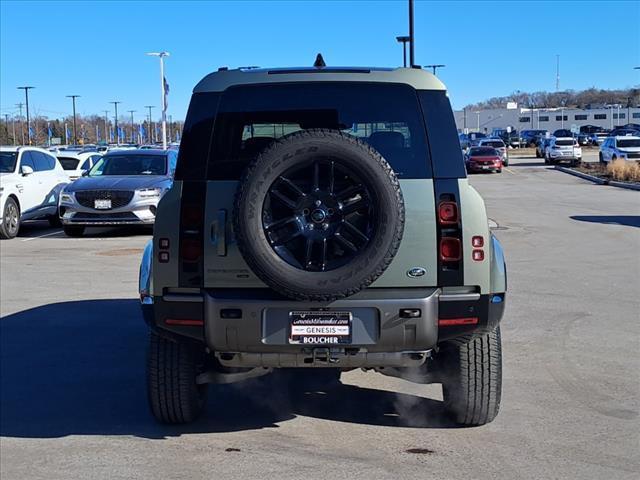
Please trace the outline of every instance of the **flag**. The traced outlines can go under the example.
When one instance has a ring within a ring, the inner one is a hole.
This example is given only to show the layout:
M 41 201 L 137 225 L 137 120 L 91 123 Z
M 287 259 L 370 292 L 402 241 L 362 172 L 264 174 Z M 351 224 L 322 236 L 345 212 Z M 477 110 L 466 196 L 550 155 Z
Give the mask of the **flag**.
M 114 139 L 114 134 L 113 129 L 110 129 L 109 135 L 110 137 L 110 142 L 113 143 Z
M 48 127 L 48 138 L 51 139 L 52 135 L 52 130 L 49 124 Z
M 65 141 L 68 143 L 71 136 L 69 131 L 68 126 L 65 125 Z
M 163 112 L 166 112 L 168 105 L 168 104 L 169 85 L 166 79 L 166 77 L 163 77 L 164 97 L 164 107 Z

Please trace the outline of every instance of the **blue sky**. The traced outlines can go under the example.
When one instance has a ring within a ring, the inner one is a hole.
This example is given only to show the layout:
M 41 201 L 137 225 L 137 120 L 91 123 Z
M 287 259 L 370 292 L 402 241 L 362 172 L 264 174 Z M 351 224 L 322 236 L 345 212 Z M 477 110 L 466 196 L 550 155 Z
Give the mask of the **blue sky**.
M 407 33 L 407 1 L 282 1 L 184 2 L 162 1 L 122 2 L 57 1 L 37 2 L 0 1 L 0 110 L 3 115 L 17 112 L 15 104 L 25 98 L 15 87 L 26 84 L 38 87 L 29 94 L 33 111 L 55 119 L 71 112 L 71 100 L 64 95 L 79 94 L 78 113 L 90 114 L 113 108 L 108 101 L 120 100 L 119 112 L 134 109 L 138 119 L 145 114 L 144 105 L 160 105 L 159 65 L 156 58 L 144 56 L 145 52 L 163 50 L 171 52 L 165 70 L 171 89 L 168 112 L 176 118 L 184 118 L 192 87 L 201 77 L 220 66 L 232 67 L 254 65 L 273 67 L 311 65 L 317 52 L 322 52 L 328 65 L 397 66 L 402 62 L 402 46 L 395 41 L 395 36 Z M 438 75 L 448 86 L 454 107 L 516 91 L 554 90 L 556 53 L 561 55 L 561 89 L 618 88 L 640 85 L 640 71 L 632 68 L 640 64 L 640 1 L 499 2 L 415 2 L 416 64 L 446 63 Z

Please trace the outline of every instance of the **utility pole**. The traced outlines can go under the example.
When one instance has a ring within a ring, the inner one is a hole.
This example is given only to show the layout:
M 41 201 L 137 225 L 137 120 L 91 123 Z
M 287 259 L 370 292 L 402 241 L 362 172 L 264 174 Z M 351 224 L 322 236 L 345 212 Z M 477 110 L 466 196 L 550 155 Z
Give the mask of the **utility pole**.
M 447 65 L 441 64 L 434 64 L 430 65 L 425 65 L 425 67 L 430 68 L 432 68 L 432 71 L 433 75 L 436 75 L 436 69 L 445 67 Z
M 171 139 L 173 138 L 172 133 L 172 115 L 169 115 L 169 125 L 168 123 L 169 131 L 168 133 L 169 139 L 170 144 L 173 140 Z
M 156 108 L 153 106 L 148 105 L 144 107 L 149 109 L 148 126 L 148 132 L 147 136 L 150 144 L 153 143 L 152 138 L 152 114 L 151 112 L 152 108 Z
M 556 89 L 555 87 L 556 92 L 558 92 L 560 88 L 560 70 L 559 72 L 560 64 L 560 56 L 558 53 L 556 56 Z
M 16 104 L 16 105 L 19 109 L 20 129 L 20 131 L 22 139 L 22 145 L 26 145 L 25 144 L 24 127 L 22 121 L 22 108 L 24 104 L 20 102 L 21 103 Z
M 129 110 L 128 112 L 130 113 L 131 117 L 131 143 L 135 143 L 134 138 L 134 113 L 137 111 L 133 110 Z
M 16 87 L 19 89 L 23 89 L 25 92 L 26 111 L 27 131 L 28 144 L 31 145 L 31 135 L 30 126 L 29 107 L 28 90 L 35 88 L 36 87 L 30 86 L 24 86 L 20 87 Z
M 410 37 L 408 36 L 397 36 L 396 39 L 398 42 L 403 44 L 403 67 L 406 68 L 407 66 L 407 58 L 406 43 L 410 41 Z
M 415 41 L 414 30 L 414 0 L 409 0 L 409 31 L 410 43 L 409 60 L 409 64 L 412 69 L 415 64 L 414 57 L 414 45 Z
M 117 108 L 118 104 L 123 103 L 119 101 L 112 101 L 108 103 L 110 103 L 114 104 L 115 110 L 115 115 L 114 120 L 115 118 L 114 127 L 114 132 L 116 139 L 116 145 L 120 145 L 119 144 L 120 139 L 118 129 L 118 112 Z
M 81 96 L 77 95 L 68 95 L 66 97 L 68 98 L 72 98 L 73 108 L 73 127 L 74 145 L 78 145 L 77 134 L 76 112 L 76 107 L 75 103 L 77 98 Z
M 16 121 L 14 116 L 13 121 L 13 145 L 15 146 L 17 144 L 16 141 Z

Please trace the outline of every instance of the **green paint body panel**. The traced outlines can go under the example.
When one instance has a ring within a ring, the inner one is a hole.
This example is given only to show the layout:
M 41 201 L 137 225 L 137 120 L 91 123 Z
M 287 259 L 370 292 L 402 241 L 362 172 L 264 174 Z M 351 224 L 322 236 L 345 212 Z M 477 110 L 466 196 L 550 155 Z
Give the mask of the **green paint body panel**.
M 435 286 L 437 282 L 437 258 L 434 197 L 432 180 L 401 180 L 400 182 L 405 202 L 406 220 L 403 238 L 400 248 L 391 264 L 379 279 L 371 287 L 414 287 Z M 212 181 L 207 183 L 207 205 L 205 210 L 204 283 L 205 288 L 248 288 L 265 287 L 264 283 L 253 274 L 240 254 L 233 236 L 232 223 L 233 202 L 237 185 L 236 181 Z M 420 277 L 412 278 L 407 275 L 407 271 L 415 267 L 423 267 L 427 273 Z M 226 251 L 222 255 L 219 246 L 222 240 L 226 245 Z M 219 223 L 224 217 L 226 225 L 222 229 Z M 226 236 L 223 241 L 222 235 Z
M 154 295 L 161 295 L 164 287 L 179 287 L 179 264 L 178 260 L 179 256 L 179 237 L 180 211 L 183 182 L 179 181 L 175 181 L 169 191 L 167 191 L 158 204 L 157 210 L 158 214 L 154 225 L 153 248 L 157 253 L 158 238 L 168 238 L 170 242 L 169 252 L 170 260 L 168 263 L 159 263 L 157 254 L 153 254 L 153 284 L 155 287 Z
M 483 294 L 490 293 L 490 255 L 491 241 L 485 205 L 483 200 L 479 193 L 469 184 L 467 179 L 458 179 L 460 198 L 460 208 L 463 230 L 463 265 L 465 286 L 479 287 L 479 293 Z M 474 261 L 472 257 L 473 248 L 471 242 L 473 236 L 482 236 L 484 240 L 484 247 L 485 259 L 481 261 Z

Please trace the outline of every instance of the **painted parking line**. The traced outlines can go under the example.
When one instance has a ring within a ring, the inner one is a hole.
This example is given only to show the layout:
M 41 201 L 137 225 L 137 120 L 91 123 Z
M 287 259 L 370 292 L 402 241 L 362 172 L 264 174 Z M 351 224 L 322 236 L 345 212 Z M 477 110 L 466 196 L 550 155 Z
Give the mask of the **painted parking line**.
M 510 173 L 514 175 L 517 175 L 517 173 L 516 173 L 509 168 L 508 167 L 504 167 L 505 170 Z
M 42 238 L 55 235 L 62 233 L 61 231 L 53 231 L 55 232 L 51 232 L 36 236 L 23 239 L 20 241 L 24 242 L 40 238 Z

